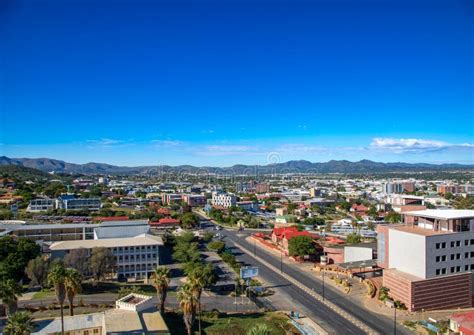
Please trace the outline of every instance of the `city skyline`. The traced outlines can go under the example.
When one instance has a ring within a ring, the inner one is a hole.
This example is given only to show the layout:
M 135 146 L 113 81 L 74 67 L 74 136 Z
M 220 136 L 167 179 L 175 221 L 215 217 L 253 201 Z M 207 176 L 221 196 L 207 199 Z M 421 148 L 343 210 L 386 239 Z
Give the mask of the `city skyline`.
M 345 159 L 352 161 L 366 159 L 385 162 L 474 163 L 474 142 L 472 24 L 472 3 L 461 1 L 372 2 L 368 1 L 274 3 L 266 2 L 142 2 L 138 5 L 125 2 L 90 3 L 46 1 L 35 2 L 7 1 L 0 8 L 0 36 L 7 46 L 2 54 L 0 155 L 11 157 L 47 157 L 75 163 L 100 162 L 125 166 L 162 165 L 230 166 L 234 164 L 269 164 L 274 156 L 281 162 L 303 159 L 315 162 Z

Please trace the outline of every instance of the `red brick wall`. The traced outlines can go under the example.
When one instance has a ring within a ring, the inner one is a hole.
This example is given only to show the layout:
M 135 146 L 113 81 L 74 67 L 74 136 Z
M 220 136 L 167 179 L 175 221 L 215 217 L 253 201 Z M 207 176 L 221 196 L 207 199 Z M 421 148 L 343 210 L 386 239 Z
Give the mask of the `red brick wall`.
M 389 295 L 396 300 L 399 300 L 404 303 L 410 311 L 431 310 L 458 308 L 468 308 L 472 307 L 472 274 L 466 273 L 457 275 L 417 281 L 412 281 L 390 270 L 385 270 L 383 277 L 383 286 L 389 288 Z

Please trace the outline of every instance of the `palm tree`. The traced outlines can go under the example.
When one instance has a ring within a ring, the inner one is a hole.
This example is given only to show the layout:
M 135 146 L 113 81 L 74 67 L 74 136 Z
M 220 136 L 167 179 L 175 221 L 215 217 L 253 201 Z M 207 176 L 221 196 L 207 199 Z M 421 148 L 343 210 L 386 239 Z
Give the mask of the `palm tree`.
M 31 317 L 29 313 L 25 311 L 21 311 L 14 314 L 9 318 L 6 325 L 4 329 L 4 334 L 9 335 L 29 335 L 33 330 L 33 326 Z
M 201 334 L 201 305 L 200 300 L 203 288 L 208 285 L 207 284 L 207 280 L 206 275 L 204 271 L 200 271 L 200 269 L 196 269 L 196 270 L 190 273 L 188 277 L 188 282 L 191 289 L 196 299 L 197 303 L 197 310 L 199 318 L 198 317 L 199 329 L 199 334 Z
M 65 285 L 66 275 L 66 270 L 62 263 L 55 263 L 52 268 L 48 275 L 48 280 L 49 284 L 54 286 L 54 288 L 57 300 L 60 306 L 61 318 L 61 334 L 64 335 L 64 320 L 63 307 L 66 296 L 66 289 Z
M 68 298 L 69 304 L 70 316 L 74 316 L 74 299 L 76 295 L 81 292 L 82 286 L 81 288 L 82 279 L 80 273 L 76 269 L 72 268 L 68 268 L 65 270 L 66 274 L 64 284 L 65 285 L 67 300 Z
M 267 325 L 263 324 L 258 324 L 253 327 L 247 332 L 247 335 L 269 335 L 270 333 L 270 331 Z
M 186 326 L 188 335 L 192 335 L 192 327 L 195 318 L 197 301 L 192 289 L 190 285 L 186 284 L 178 291 L 177 297 L 181 308 L 183 312 L 183 319 Z
M 7 315 L 10 316 L 14 314 L 17 310 L 18 304 L 18 296 L 21 296 L 21 288 L 19 284 L 15 280 L 11 279 L 8 279 L 0 283 L 0 297 L 2 300 L 3 304 L 5 304 L 7 308 Z
M 163 315 L 165 308 L 165 302 L 167 295 L 167 291 L 170 281 L 170 272 L 168 268 L 163 266 L 160 266 L 155 268 L 154 272 L 151 277 L 154 287 L 156 288 L 158 300 L 160 305 L 160 310 Z

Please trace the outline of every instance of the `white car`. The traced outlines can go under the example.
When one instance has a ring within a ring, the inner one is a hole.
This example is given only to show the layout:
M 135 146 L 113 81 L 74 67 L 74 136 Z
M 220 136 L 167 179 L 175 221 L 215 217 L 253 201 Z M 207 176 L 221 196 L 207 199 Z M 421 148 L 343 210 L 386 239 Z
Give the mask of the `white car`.
M 217 230 L 221 230 L 222 228 L 220 226 L 216 226 L 215 229 Z

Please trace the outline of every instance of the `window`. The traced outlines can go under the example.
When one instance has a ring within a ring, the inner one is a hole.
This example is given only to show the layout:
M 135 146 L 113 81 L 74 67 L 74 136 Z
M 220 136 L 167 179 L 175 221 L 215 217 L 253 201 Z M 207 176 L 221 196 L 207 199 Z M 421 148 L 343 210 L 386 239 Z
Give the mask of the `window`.
M 446 255 L 442 255 L 441 259 L 442 261 L 446 261 L 447 257 Z
M 468 246 L 469 244 L 469 240 L 465 240 L 465 246 Z
M 459 247 L 461 246 L 461 241 L 459 240 L 457 241 L 456 242 L 456 246 Z
M 470 239 L 470 244 L 473 245 L 474 245 L 474 239 Z
M 455 258 L 455 254 L 451 254 L 450 257 L 451 260 L 454 260 Z
M 459 253 L 456 254 L 456 258 L 458 261 L 461 257 L 461 254 Z
M 436 243 L 436 249 L 440 249 L 440 243 Z
M 436 256 L 436 262 L 440 262 L 440 258 L 441 260 L 440 256 Z
M 471 264 L 470 266 L 470 270 L 474 270 L 474 264 Z
M 460 266 L 456 266 L 456 272 L 460 272 L 461 270 Z
M 455 271 L 455 267 L 451 267 L 450 270 L 451 273 L 454 273 Z
M 450 245 L 452 246 L 450 247 L 454 247 L 455 245 L 455 241 L 451 241 Z
M 474 257 L 474 253 L 472 250 L 470 253 L 470 257 Z
M 446 248 L 446 242 L 442 242 L 441 244 L 441 248 Z
M 469 252 L 465 252 L 464 256 L 465 258 L 469 258 Z
M 446 268 L 442 268 L 441 270 L 441 274 L 446 274 Z
M 440 275 L 441 271 L 440 269 L 436 269 L 436 275 Z
M 469 269 L 469 265 L 465 265 L 465 269 L 463 270 L 468 271 Z

